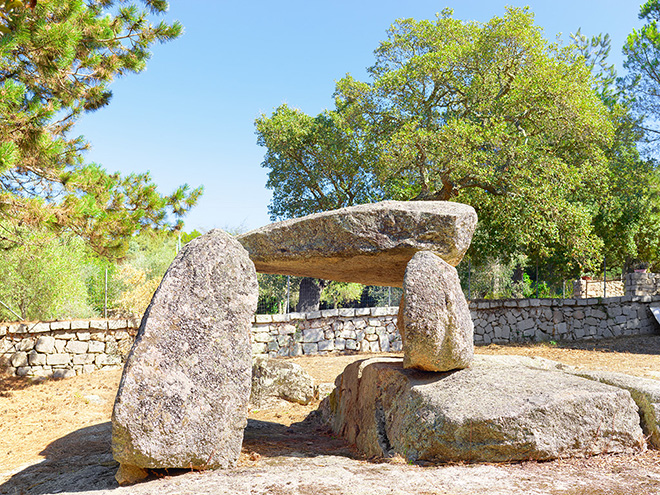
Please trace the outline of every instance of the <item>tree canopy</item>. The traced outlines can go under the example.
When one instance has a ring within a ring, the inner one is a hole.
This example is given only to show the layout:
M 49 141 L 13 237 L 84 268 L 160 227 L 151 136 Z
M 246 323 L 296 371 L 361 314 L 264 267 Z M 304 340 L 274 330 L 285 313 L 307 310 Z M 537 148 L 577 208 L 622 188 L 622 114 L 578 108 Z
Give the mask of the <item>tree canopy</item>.
M 335 107 L 314 118 L 281 106 L 270 118 L 263 116 L 256 122 L 259 142 L 268 148 L 264 166 L 271 169 L 268 186 L 275 190 L 270 211 L 288 217 L 343 205 L 349 194 L 325 194 L 326 202 L 312 201 L 304 208 L 295 208 L 291 201 L 315 195 L 319 175 L 348 167 L 362 190 L 371 192 L 370 198 L 450 200 L 468 203 L 475 207 L 481 219 L 472 249 L 474 255 L 506 255 L 521 251 L 541 261 L 556 258 L 573 270 L 595 261 L 603 245 L 591 225 L 607 162 L 606 150 L 612 141 L 614 130 L 609 110 L 594 89 L 595 79 L 576 46 L 547 42 L 528 9 L 508 8 L 504 15 L 483 23 L 453 19 L 451 10 L 445 10 L 433 21 L 408 19 L 396 20 L 375 52 L 375 63 L 368 69 L 371 79 L 364 83 L 348 75 L 336 83 Z M 290 134 L 278 132 L 275 123 L 286 109 L 298 122 L 332 121 L 337 132 L 330 140 L 324 133 Z M 296 174 L 296 190 L 278 176 L 284 172 Z M 309 160 L 301 167 L 300 150 L 308 157 L 331 156 L 323 160 Z M 354 201 L 365 201 L 366 195 L 353 194 Z M 273 135 L 280 137 L 274 147 Z
M 181 224 L 171 220 L 182 216 L 194 204 L 201 193 L 201 188 L 191 191 L 186 184 L 169 195 L 160 195 L 148 173 L 123 176 L 117 173 L 109 173 L 96 163 L 85 163 L 84 152 L 89 146 L 82 137 L 72 135 L 73 125 L 82 114 L 100 109 L 109 103 L 112 95 L 109 85 L 115 77 L 142 71 L 146 66 L 152 43 L 170 41 L 180 35 L 182 28 L 179 23 L 152 22 L 151 18 L 167 11 L 168 2 L 161 0 L 143 0 L 144 5 L 114 0 L 58 0 L 23 2 L 16 0 L 0 4 L 0 171 L 0 240 L 5 248 L 21 241 L 21 226 L 46 226 L 58 231 L 71 231 L 85 239 L 96 251 L 109 256 L 122 254 L 126 247 L 126 237 L 147 229 L 180 228 Z
M 660 34 L 657 23 L 660 19 L 660 0 L 648 0 L 640 8 L 639 19 L 647 21 L 640 30 L 636 29 L 629 35 L 623 48 L 623 53 L 625 57 L 624 66 L 628 71 L 626 81 L 631 88 L 634 96 L 634 107 L 645 119 L 645 124 L 643 128 L 647 133 L 647 138 L 653 142 L 660 137 L 660 128 L 657 123 L 660 116 Z

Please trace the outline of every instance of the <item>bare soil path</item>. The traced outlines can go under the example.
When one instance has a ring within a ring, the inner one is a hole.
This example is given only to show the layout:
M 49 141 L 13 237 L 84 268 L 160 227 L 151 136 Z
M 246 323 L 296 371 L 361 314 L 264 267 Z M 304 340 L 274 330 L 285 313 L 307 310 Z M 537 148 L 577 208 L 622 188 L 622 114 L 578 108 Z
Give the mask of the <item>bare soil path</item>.
M 155 473 L 151 481 L 130 487 L 118 488 L 113 476 L 117 468 L 110 451 L 110 414 L 122 370 L 98 372 L 69 379 L 38 382 L 16 378 L 0 378 L 0 494 L 88 493 L 97 495 L 206 493 L 221 494 L 401 494 L 405 493 L 461 495 L 474 494 L 597 495 L 660 494 L 660 452 L 650 451 L 634 456 L 604 456 L 548 462 L 495 465 L 408 465 L 399 459 L 364 459 L 349 445 L 329 433 L 317 420 L 313 413 L 319 403 L 304 406 L 289 404 L 280 408 L 251 411 L 239 466 L 232 470 L 196 473 Z M 478 348 L 478 353 L 534 355 L 589 369 L 603 369 L 660 379 L 660 339 L 659 335 L 565 345 L 490 346 Z M 353 354 L 292 358 L 320 382 L 332 382 L 348 363 L 374 355 Z

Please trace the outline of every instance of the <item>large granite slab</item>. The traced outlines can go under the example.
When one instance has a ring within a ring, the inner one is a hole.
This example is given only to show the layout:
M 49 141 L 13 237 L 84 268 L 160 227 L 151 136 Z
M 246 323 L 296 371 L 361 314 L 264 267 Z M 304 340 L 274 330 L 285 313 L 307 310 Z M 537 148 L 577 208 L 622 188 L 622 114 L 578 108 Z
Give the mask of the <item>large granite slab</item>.
M 433 251 L 453 267 L 459 263 L 470 244 L 477 222 L 477 215 L 472 207 L 459 203 L 435 201 L 405 202 L 397 201 L 385 201 L 377 203 L 361 205 L 325 212 L 271 224 L 239 236 L 238 240 L 245 247 L 258 272 L 302 276 L 372 285 L 401 287 L 407 263 L 418 251 Z
M 638 409 L 628 390 L 579 377 L 542 362 L 510 356 L 476 356 L 471 368 L 446 373 L 426 372 L 403 368 L 401 358 L 374 358 L 353 363 L 337 378 L 335 391 L 321 404 L 323 415 L 334 431 L 356 446 L 364 455 L 383 457 L 399 455 L 411 461 L 458 462 L 501 462 L 550 459 L 608 453 L 633 452 L 646 447 Z

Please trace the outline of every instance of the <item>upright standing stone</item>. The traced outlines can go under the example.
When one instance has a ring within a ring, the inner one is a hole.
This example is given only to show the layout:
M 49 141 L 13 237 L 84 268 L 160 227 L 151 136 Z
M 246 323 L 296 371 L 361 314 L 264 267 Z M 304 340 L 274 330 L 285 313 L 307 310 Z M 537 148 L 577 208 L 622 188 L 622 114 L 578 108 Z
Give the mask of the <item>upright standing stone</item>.
M 461 288 L 459 278 L 455 268 L 448 264 L 435 254 L 429 251 L 416 253 L 407 266 L 403 286 L 403 296 L 400 306 L 398 321 L 399 330 L 402 337 L 404 357 L 403 364 L 405 368 L 415 368 L 428 371 L 445 371 L 465 368 L 469 366 L 473 358 L 473 326 L 468 305 Z
M 220 230 L 214 230 L 186 245 L 167 271 L 142 320 L 135 343 L 127 360 L 113 411 L 113 454 L 121 466 L 117 476 L 121 484 L 139 478 L 140 468 L 217 468 L 234 466 L 240 453 L 251 387 L 251 320 L 256 309 L 258 290 L 255 268 L 244 248 L 231 236 Z

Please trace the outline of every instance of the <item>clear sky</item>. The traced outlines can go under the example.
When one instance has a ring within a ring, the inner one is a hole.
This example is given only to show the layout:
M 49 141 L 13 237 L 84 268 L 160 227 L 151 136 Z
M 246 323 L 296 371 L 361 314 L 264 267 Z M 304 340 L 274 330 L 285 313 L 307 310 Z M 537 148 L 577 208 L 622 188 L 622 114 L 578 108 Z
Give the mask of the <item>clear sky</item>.
M 432 19 L 445 7 L 453 8 L 455 19 L 484 21 L 503 14 L 505 5 L 530 7 L 549 41 L 561 32 L 565 42 L 579 27 L 586 36 L 608 32 L 612 38 L 611 60 L 623 74 L 621 50 L 627 35 L 642 24 L 637 17 L 642 0 L 538 0 L 529 2 L 482 0 L 298 0 L 247 0 L 243 2 L 220 0 L 171 0 L 167 20 L 180 20 L 186 33 L 176 41 L 157 46 L 145 72 L 120 79 L 112 85 L 114 98 L 108 107 L 84 117 L 73 131 L 85 136 L 93 146 L 86 159 L 102 164 L 107 170 L 125 173 L 149 171 L 162 192 L 167 193 L 184 183 L 206 188 L 202 199 L 185 219 L 185 231 L 217 228 L 253 229 L 271 222 L 266 211 L 272 195 L 265 187 L 268 171 L 261 167 L 265 150 L 257 145 L 253 121 L 263 113 L 269 114 L 283 102 L 313 115 L 333 106 L 332 96 L 335 82 L 347 73 L 366 81 L 365 68 L 373 64 L 373 51 L 386 36 L 386 29 L 398 18 Z

